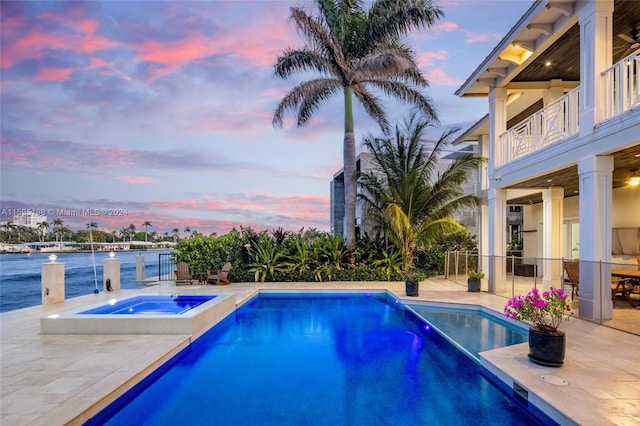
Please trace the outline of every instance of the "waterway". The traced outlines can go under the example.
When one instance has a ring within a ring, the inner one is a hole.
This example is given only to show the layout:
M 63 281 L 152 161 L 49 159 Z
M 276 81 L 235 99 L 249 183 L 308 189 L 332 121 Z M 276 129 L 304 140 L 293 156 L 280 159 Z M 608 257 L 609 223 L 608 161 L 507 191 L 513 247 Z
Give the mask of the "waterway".
M 0 312 L 4 312 L 42 304 L 41 288 L 41 264 L 49 262 L 49 253 L 32 253 L 28 254 L 0 254 Z M 57 253 L 57 262 L 64 263 L 65 273 L 65 298 L 71 298 L 93 293 L 97 285 L 98 291 L 103 292 L 103 261 L 108 258 L 108 252 L 95 252 L 95 280 L 93 258 L 91 252 L 75 252 L 73 253 Z M 121 262 L 121 289 L 134 289 L 139 287 L 136 283 L 136 256 L 143 255 L 145 259 L 145 278 L 158 276 L 159 253 L 169 253 L 169 251 L 136 251 L 117 252 L 116 256 Z

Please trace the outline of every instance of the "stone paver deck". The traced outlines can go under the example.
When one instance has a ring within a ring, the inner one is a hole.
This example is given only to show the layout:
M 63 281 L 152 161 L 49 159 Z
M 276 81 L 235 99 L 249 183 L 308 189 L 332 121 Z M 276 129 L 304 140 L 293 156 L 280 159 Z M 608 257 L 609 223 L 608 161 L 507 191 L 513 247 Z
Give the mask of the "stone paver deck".
M 115 293 L 99 293 L 67 300 L 64 304 L 33 307 L 0 314 L 0 425 L 44 425 L 81 424 L 164 362 L 190 343 L 190 335 L 40 335 L 40 317 L 104 301 L 114 297 Z M 535 365 L 527 360 L 528 347 L 525 343 L 482 353 L 482 363 L 505 382 L 527 392 L 530 400 L 564 424 L 597 425 L 640 425 L 640 337 L 578 319 L 573 319 L 562 327 L 567 334 L 567 351 L 564 365 L 560 368 L 547 368 Z M 122 291 L 122 295 L 137 292 L 156 294 L 189 293 L 233 293 L 238 305 L 260 289 L 306 290 L 325 289 L 387 289 L 402 299 L 409 301 L 419 300 L 480 305 L 501 312 L 506 299 L 486 293 L 467 293 L 466 287 L 438 278 L 422 281 L 418 298 L 404 298 L 404 282 L 264 283 L 236 283 L 226 286 L 193 285 L 176 287 L 171 281 L 138 290 Z

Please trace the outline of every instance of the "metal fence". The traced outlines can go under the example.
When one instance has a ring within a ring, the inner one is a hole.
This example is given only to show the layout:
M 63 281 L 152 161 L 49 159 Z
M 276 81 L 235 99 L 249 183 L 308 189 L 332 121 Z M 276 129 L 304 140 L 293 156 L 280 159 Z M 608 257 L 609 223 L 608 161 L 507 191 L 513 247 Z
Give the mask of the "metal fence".
M 158 279 L 161 281 L 168 281 L 175 280 L 175 266 L 171 259 L 171 253 L 159 253 L 158 272 Z
M 445 279 L 467 286 L 468 271 L 473 270 L 485 272 L 486 276 L 482 281 L 482 290 L 506 298 L 519 294 L 523 295 L 533 288 L 546 289 L 551 286 L 565 289 L 577 310 L 580 297 L 593 301 L 589 306 L 589 312 L 583 312 L 582 318 L 636 334 L 640 334 L 640 310 L 634 306 L 640 307 L 640 280 L 637 276 L 639 266 L 632 258 L 624 263 L 579 260 L 579 279 L 572 282 L 567 273 L 566 263 L 574 263 L 573 259 L 555 258 L 526 258 L 519 256 L 482 256 L 475 252 L 458 251 L 445 253 Z M 606 312 L 611 312 L 613 306 L 613 318 L 607 318 Z M 621 292 L 619 285 L 630 290 Z M 584 288 L 585 294 L 580 294 L 580 288 Z M 589 283 L 580 287 L 580 283 Z

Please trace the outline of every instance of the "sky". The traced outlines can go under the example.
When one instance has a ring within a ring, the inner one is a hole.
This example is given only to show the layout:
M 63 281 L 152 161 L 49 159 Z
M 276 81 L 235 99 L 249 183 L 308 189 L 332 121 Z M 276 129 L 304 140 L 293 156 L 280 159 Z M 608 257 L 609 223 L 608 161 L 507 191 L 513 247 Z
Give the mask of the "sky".
M 273 112 L 284 95 L 298 83 L 316 76 L 301 75 L 285 80 L 275 77 L 272 69 L 278 55 L 289 47 L 301 48 L 304 44 L 289 18 L 292 5 L 313 8 L 313 2 L 296 0 L 222 1 L 0 1 L 0 155 L 0 221 L 11 221 L 16 212 L 31 211 L 46 215 L 49 223 L 58 218 L 75 231 L 94 221 L 104 230 L 119 230 L 133 223 L 140 231 L 145 220 L 153 224 L 147 229 L 162 234 L 175 228 L 221 235 L 241 226 L 259 231 L 280 228 L 293 231 L 306 228 L 330 231 L 330 180 L 342 168 L 343 102 L 341 95 L 324 103 L 306 126 L 298 128 L 289 114 L 282 129 L 272 127 Z M 445 16 L 431 28 L 413 32 L 407 39 L 417 53 L 418 65 L 431 86 L 425 90 L 437 109 L 440 125 L 432 130 L 434 138 L 450 127 L 465 129 L 488 112 L 487 99 L 461 99 L 453 94 L 532 4 L 531 0 L 465 0 L 437 2 Z M 365 135 L 382 135 L 377 126 L 356 104 L 354 114 L 357 151 Z M 382 101 L 393 125 L 409 115 L 410 106 L 385 97 Z

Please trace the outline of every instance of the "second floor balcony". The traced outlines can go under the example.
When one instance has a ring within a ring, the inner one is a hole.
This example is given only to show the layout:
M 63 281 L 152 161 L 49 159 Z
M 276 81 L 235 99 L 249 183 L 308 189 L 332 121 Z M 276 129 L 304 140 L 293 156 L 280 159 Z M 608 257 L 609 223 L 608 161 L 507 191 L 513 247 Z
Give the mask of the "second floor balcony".
M 577 87 L 555 101 L 550 103 L 527 118 L 515 125 L 499 136 L 498 142 L 495 152 L 495 166 L 499 167 L 578 134 L 579 127 L 580 95 L 580 87 Z M 596 124 L 609 120 L 640 106 L 640 48 L 602 72 L 601 76 L 603 89 L 601 111 Z

